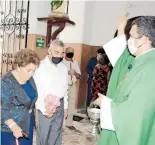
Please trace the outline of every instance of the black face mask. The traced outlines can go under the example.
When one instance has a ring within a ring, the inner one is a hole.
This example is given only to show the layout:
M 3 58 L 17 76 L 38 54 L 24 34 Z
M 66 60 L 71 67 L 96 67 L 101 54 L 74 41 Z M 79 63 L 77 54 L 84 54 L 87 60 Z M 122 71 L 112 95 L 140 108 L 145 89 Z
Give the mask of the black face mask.
M 58 57 L 52 57 L 52 62 L 55 64 L 59 64 L 63 59 L 64 58 Z
M 75 53 L 69 52 L 71 53 L 66 53 L 66 57 L 69 58 L 73 58 L 74 54 Z

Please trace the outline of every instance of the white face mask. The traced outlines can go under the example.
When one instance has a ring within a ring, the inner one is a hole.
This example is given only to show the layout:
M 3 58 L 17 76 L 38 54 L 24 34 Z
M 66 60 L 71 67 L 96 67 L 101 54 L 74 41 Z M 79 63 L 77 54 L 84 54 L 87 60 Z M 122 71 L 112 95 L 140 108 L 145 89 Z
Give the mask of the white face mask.
M 134 39 L 130 38 L 128 41 L 128 47 L 131 54 L 133 55 L 137 52 L 138 48 L 136 46 L 135 48 Z

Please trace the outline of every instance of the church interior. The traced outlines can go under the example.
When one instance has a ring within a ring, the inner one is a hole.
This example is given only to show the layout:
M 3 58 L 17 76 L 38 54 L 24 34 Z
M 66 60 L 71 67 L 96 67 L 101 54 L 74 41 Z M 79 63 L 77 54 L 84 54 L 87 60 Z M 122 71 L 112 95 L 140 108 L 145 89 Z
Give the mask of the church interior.
M 19 50 L 27 48 L 31 49 L 37 53 L 42 61 L 48 53 L 48 50 L 51 40 L 59 39 L 65 44 L 65 48 L 70 47 L 74 48 L 74 59 L 77 60 L 81 73 L 81 78 L 77 81 L 76 86 L 77 88 L 75 108 L 76 112 L 73 118 L 74 122 L 74 126 L 80 130 L 80 134 L 79 132 L 73 134 L 71 131 L 64 127 L 63 130 L 63 138 L 62 145 L 96 145 L 98 137 L 91 135 L 90 131 L 92 124 L 87 116 L 86 109 L 86 104 L 88 92 L 88 74 L 86 70 L 88 62 L 91 58 L 97 56 L 97 50 L 104 47 L 102 46 L 116 36 L 117 19 L 121 16 L 127 15 L 127 18 L 131 20 L 139 16 L 148 15 L 155 15 L 155 1 L 110 1 L 88 0 L 66 0 L 58 1 L 58 3 L 52 3 L 48 0 L 21 0 L 17 1 L 11 0 L 0 0 L 0 39 L 0 51 L 1 63 L 0 61 L 1 69 L 1 77 L 6 72 L 14 68 L 13 61 L 13 55 Z M 125 29 L 128 36 L 130 28 Z M 34 145 L 36 145 L 36 141 L 34 136 Z M 113 67 L 110 65 L 112 71 Z

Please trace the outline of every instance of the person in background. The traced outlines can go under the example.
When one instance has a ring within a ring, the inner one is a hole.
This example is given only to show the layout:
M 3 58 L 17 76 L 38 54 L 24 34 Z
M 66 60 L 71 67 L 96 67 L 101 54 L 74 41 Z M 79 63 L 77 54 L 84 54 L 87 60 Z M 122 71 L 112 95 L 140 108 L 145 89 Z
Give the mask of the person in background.
M 93 72 L 93 78 L 91 86 L 91 94 L 92 100 L 94 100 L 98 98 L 98 93 L 102 93 L 102 94 L 106 95 L 107 90 L 108 86 L 108 84 L 110 76 L 110 66 L 108 65 L 109 61 L 106 55 L 104 54 L 100 54 L 102 53 L 98 54 L 97 59 L 97 64 L 94 69 Z
M 63 60 L 63 62 L 67 68 L 68 72 L 68 107 L 69 105 L 68 112 L 68 116 L 66 121 L 65 122 L 66 127 L 72 130 L 77 131 L 77 130 L 73 125 L 73 116 L 75 112 L 76 114 L 75 109 L 76 111 L 75 107 L 75 104 L 77 92 L 77 88 L 76 83 L 79 78 L 80 80 L 81 74 L 81 73 L 78 63 L 74 58 L 73 60 L 74 54 L 74 49 L 72 47 L 68 47 L 65 52 L 66 54 Z
M 40 62 L 39 58 L 36 53 L 31 50 L 27 49 L 23 49 L 16 53 L 14 57 L 15 59 L 15 63 L 17 66 L 17 68 L 13 70 L 8 72 L 3 76 L 2 75 L 1 86 L 1 145 L 17 145 L 15 144 L 24 145 L 32 145 L 33 143 L 33 129 L 35 121 L 32 119 L 34 119 L 33 114 L 34 116 L 33 111 L 38 94 L 37 93 L 36 87 L 34 81 L 32 77 Z
M 88 85 L 87 98 L 86 104 L 86 108 L 89 106 L 92 98 L 91 95 L 91 90 L 90 90 L 92 82 L 93 76 L 93 74 L 92 74 L 95 67 L 97 63 L 97 58 L 98 54 L 103 54 L 106 52 L 102 49 L 104 48 L 101 48 L 97 50 L 97 56 L 95 57 L 90 58 L 90 60 L 88 62 L 86 69 L 86 71 L 88 75 L 88 82 L 87 80 Z
M 34 79 L 37 87 L 38 93 L 38 99 L 36 103 L 36 107 L 37 111 L 36 110 L 37 121 L 36 119 L 37 125 L 36 123 L 37 131 L 37 139 L 36 141 L 37 145 L 61 145 L 62 141 L 62 130 L 64 118 L 67 118 L 68 106 L 68 72 L 66 67 L 62 62 L 64 54 L 64 46 L 63 42 L 57 39 L 52 41 L 51 40 L 50 46 L 48 50 L 48 54 L 41 62 L 39 67 L 35 73 L 34 75 Z M 53 108 L 52 106 L 53 103 Z

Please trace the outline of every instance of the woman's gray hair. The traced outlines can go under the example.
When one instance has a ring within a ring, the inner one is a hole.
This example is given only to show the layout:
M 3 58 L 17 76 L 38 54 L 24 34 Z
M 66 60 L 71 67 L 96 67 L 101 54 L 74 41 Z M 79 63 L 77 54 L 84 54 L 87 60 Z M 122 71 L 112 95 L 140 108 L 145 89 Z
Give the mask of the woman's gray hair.
M 64 47 L 64 43 L 60 40 L 58 39 L 54 39 L 56 40 L 52 40 L 50 41 L 50 45 L 49 49 L 53 49 L 57 47 L 57 46 Z

